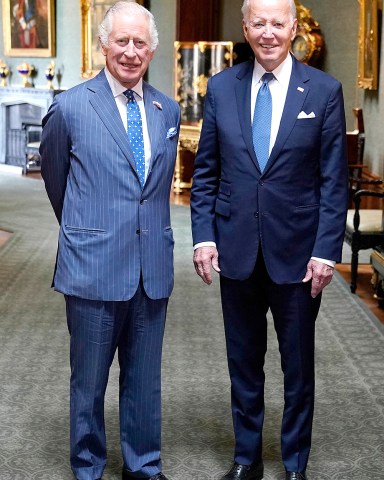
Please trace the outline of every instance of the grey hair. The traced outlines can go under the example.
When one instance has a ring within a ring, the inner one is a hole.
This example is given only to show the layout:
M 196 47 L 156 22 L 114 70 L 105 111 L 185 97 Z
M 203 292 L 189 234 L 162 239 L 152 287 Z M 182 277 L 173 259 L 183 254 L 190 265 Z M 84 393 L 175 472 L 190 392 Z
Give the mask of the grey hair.
M 244 21 L 247 21 L 249 16 L 249 12 L 251 5 L 252 0 L 244 0 L 243 5 L 241 9 L 243 16 Z M 289 4 L 290 12 L 291 10 L 292 20 L 296 19 L 297 13 L 295 1 L 295 0 L 286 0 Z
M 119 1 L 110 7 L 106 12 L 103 20 L 98 29 L 98 33 L 100 41 L 103 46 L 108 47 L 109 40 L 109 36 L 112 30 L 112 19 L 118 14 L 122 12 L 126 12 L 129 14 L 142 14 L 147 18 L 149 26 L 150 46 L 150 51 L 155 51 L 159 42 L 158 37 L 158 33 L 153 14 L 144 7 L 134 1 L 126 0 L 128 1 Z

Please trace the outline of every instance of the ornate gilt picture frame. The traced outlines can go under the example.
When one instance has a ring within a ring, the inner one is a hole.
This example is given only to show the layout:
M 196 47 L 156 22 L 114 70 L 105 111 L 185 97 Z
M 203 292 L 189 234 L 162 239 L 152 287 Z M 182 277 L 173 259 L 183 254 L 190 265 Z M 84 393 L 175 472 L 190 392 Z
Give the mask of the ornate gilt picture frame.
M 102 21 L 105 14 L 109 7 L 116 3 L 116 0 L 81 0 L 81 26 L 82 44 L 81 78 L 91 78 L 101 70 L 105 65 L 105 59 L 101 51 L 98 39 L 98 26 Z M 145 7 L 145 0 L 137 0 L 137 2 Z
M 359 57 L 358 80 L 358 86 L 363 89 L 376 90 L 377 88 L 378 72 L 378 0 L 359 0 L 360 7 L 359 30 Z
M 4 43 L 4 52 L 6 56 L 17 57 L 50 57 L 55 56 L 55 13 L 54 8 L 55 4 L 54 0 L 48 0 L 30 1 L 28 7 L 26 7 L 24 0 L 2 0 Z

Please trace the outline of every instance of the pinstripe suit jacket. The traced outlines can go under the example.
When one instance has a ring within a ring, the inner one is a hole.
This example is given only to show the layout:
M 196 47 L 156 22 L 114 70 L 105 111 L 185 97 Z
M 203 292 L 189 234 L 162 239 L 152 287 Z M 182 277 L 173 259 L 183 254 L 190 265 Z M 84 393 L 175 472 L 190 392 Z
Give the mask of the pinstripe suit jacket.
M 43 132 L 40 150 L 42 161 L 42 174 L 50 201 L 60 225 L 58 253 L 53 284 L 54 288 L 62 293 L 92 300 L 113 301 L 129 300 L 136 292 L 141 274 L 147 295 L 153 299 L 166 298 L 170 296 L 173 286 L 173 234 L 170 222 L 169 197 L 176 155 L 180 116 L 178 104 L 173 100 L 144 82 L 143 89 L 145 107 L 152 154 L 146 183 L 142 191 L 136 171 L 133 154 L 112 93 L 103 70 L 98 76 L 58 95 L 55 99 L 43 121 Z M 172 128 L 176 129 L 176 135 L 170 136 L 166 134 Z M 162 109 L 158 108 L 153 102 L 161 103 Z

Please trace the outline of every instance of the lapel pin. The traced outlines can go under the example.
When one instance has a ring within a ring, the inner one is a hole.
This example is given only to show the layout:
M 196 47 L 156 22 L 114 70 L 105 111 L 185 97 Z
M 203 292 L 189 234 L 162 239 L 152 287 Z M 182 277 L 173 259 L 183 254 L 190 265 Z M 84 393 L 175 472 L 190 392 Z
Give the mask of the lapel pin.
M 158 101 L 153 101 L 153 104 L 160 110 L 162 110 L 162 107 L 161 103 L 157 102 Z
M 297 90 L 301 92 L 304 92 L 304 88 L 300 87 L 297 87 Z

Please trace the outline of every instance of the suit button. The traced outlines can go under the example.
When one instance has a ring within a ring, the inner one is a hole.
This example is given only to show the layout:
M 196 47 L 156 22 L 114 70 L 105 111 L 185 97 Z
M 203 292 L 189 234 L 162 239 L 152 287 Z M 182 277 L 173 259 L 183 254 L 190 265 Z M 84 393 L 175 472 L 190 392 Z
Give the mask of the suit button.
M 259 217 L 259 212 L 256 212 L 254 215 L 257 220 Z
M 140 205 L 144 204 L 145 200 L 143 199 L 140 200 Z
M 137 236 L 138 235 L 140 235 L 140 231 L 138 228 L 136 231 Z

